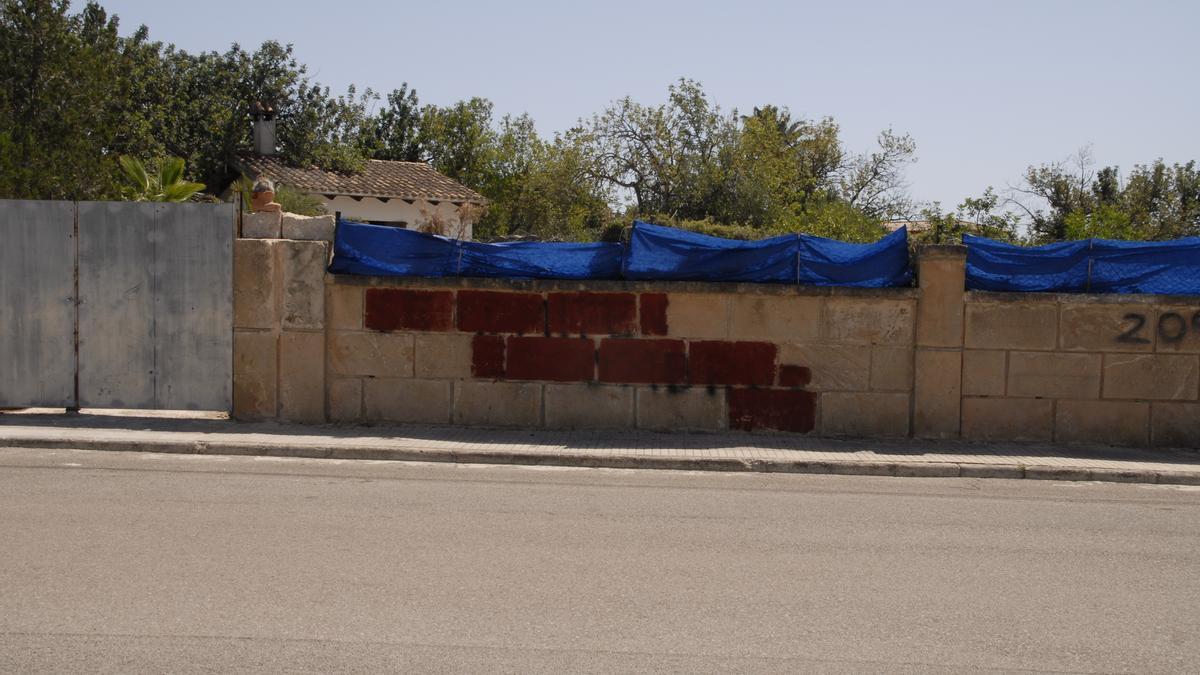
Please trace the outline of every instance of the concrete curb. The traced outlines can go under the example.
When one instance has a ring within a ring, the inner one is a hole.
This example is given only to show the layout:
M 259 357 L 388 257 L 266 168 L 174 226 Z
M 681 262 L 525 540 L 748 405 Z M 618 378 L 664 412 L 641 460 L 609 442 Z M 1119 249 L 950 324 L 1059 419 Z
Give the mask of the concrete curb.
M 1200 470 L 1125 470 L 1037 465 L 952 462 L 766 460 L 758 459 L 600 455 L 566 452 L 551 454 L 519 452 L 485 452 L 436 449 L 402 449 L 360 445 L 336 445 L 330 446 L 248 442 L 171 440 L 133 441 L 125 439 L 59 439 L 6 437 L 0 440 L 0 447 L 148 452 L 153 453 L 283 457 L 354 460 L 411 461 L 480 464 L 497 464 L 630 469 L 779 473 L 909 477 L 1033 479 L 1038 480 L 1115 482 L 1151 484 L 1200 485 Z

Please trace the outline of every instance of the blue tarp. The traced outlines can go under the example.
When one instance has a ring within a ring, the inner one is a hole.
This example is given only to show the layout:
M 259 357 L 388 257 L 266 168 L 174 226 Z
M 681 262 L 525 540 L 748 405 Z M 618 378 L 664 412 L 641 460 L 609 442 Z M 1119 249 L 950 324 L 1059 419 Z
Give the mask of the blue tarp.
M 387 276 L 451 276 L 538 279 L 624 279 L 730 281 L 874 287 L 908 285 L 910 277 L 906 231 L 900 230 L 873 244 L 852 244 L 810 236 L 787 235 L 759 241 L 728 240 L 640 222 L 635 223 L 629 246 L 612 243 L 554 243 L 524 242 L 497 244 L 465 242 L 393 227 L 340 221 L 336 231 L 333 262 L 330 267 L 332 273 Z
M 373 275 L 380 276 L 420 276 L 435 277 L 455 275 L 458 253 L 455 240 L 394 227 L 339 221 L 336 228 L 334 246 L 334 259 L 328 271 L 337 274 Z
M 648 280 L 735 281 L 744 282 L 796 283 L 799 236 L 792 234 L 756 241 L 731 240 L 635 221 L 623 266 L 624 278 Z
M 1195 237 L 1162 242 L 1136 242 L 1096 239 L 1057 243 L 1036 247 L 1022 247 L 972 235 L 963 235 L 967 249 L 967 288 L 977 290 L 1043 292 L 1137 293 L 1191 295 L 1200 294 L 1200 238 Z
M 615 279 L 620 277 L 622 245 L 613 243 L 557 243 L 523 242 L 496 244 L 468 242 L 392 227 L 340 221 L 336 229 L 333 262 L 330 267 L 331 273 L 386 276 L 456 276 L 558 279 Z
M 856 244 L 808 235 L 799 236 L 798 267 L 798 283 L 806 285 L 829 286 L 848 286 L 877 288 L 909 285 L 911 278 L 907 232 L 906 228 L 901 228 L 876 242 L 868 244 Z
M 616 243 L 558 243 L 524 242 L 493 244 L 461 242 L 461 257 L 457 272 L 458 276 L 542 279 L 620 279 L 623 246 Z

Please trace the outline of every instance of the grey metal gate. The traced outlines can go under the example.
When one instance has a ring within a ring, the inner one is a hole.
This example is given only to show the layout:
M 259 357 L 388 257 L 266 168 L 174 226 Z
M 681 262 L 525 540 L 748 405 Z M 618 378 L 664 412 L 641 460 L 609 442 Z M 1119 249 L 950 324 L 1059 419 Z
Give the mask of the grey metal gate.
M 232 251 L 235 212 L 232 204 L 189 204 L 104 202 L 0 201 L 0 406 L 26 406 L 230 410 L 232 394 Z

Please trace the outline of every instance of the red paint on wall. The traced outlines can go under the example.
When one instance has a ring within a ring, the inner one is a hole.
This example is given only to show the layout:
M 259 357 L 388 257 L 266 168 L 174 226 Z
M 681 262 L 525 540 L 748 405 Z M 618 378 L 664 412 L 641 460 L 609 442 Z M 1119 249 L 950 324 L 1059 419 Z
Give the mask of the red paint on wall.
M 795 365 L 781 365 L 779 372 L 779 385 L 787 387 L 803 387 L 811 382 L 811 370 L 806 367 Z
M 742 389 L 730 389 L 727 393 L 730 428 L 742 430 L 769 429 L 805 433 L 813 430 L 815 423 L 815 410 L 816 394 L 812 392 L 792 390 Z
M 594 342 L 588 338 L 509 337 L 507 341 L 507 356 L 506 375 L 508 379 L 563 381 L 593 381 L 596 360 Z
M 452 329 L 453 320 L 454 295 L 452 291 L 439 291 L 386 288 L 367 288 L 365 294 L 365 309 L 364 324 L 366 328 L 379 331 L 413 330 L 420 331 L 447 331 Z
M 667 293 L 644 293 L 640 295 L 640 309 L 639 313 L 641 333 L 645 335 L 663 336 L 668 334 L 667 311 L 669 301 Z
M 463 290 L 458 292 L 457 305 L 458 330 L 473 332 L 496 333 L 543 333 L 545 329 L 543 301 L 541 295 L 529 293 L 514 293 L 473 290 Z
M 475 335 L 472 341 L 472 376 L 483 378 L 503 378 L 505 371 L 504 365 L 505 359 L 505 343 L 503 337 L 488 335 Z
M 599 380 L 605 382 L 620 383 L 680 384 L 686 382 L 687 370 L 686 348 L 682 340 L 603 339 L 600 344 L 599 355 Z
M 636 328 L 636 296 L 630 293 L 566 292 L 549 294 L 547 307 L 549 332 L 553 334 L 614 335 L 632 334 Z
M 776 347 L 773 343 L 755 342 L 698 341 L 689 343 L 689 383 L 696 385 L 750 385 L 771 386 L 775 383 L 776 369 L 775 365 Z

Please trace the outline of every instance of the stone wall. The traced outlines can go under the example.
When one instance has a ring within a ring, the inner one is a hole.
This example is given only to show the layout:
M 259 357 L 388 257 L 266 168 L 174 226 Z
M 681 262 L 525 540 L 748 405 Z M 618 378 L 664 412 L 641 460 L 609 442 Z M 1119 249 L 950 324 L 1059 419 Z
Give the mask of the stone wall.
M 350 423 L 407 423 L 597 429 L 714 430 L 773 431 L 841 436 L 942 438 L 1200 446 L 1200 298 L 964 293 L 964 249 L 928 246 L 919 257 L 919 289 L 833 289 L 751 284 L 604 281 L 574 282 L 467 279 L 393 279 L 326 275 L 329 244 L 317 241 L 239 240 L 235 249 L 235 415 L 241 418 Z

